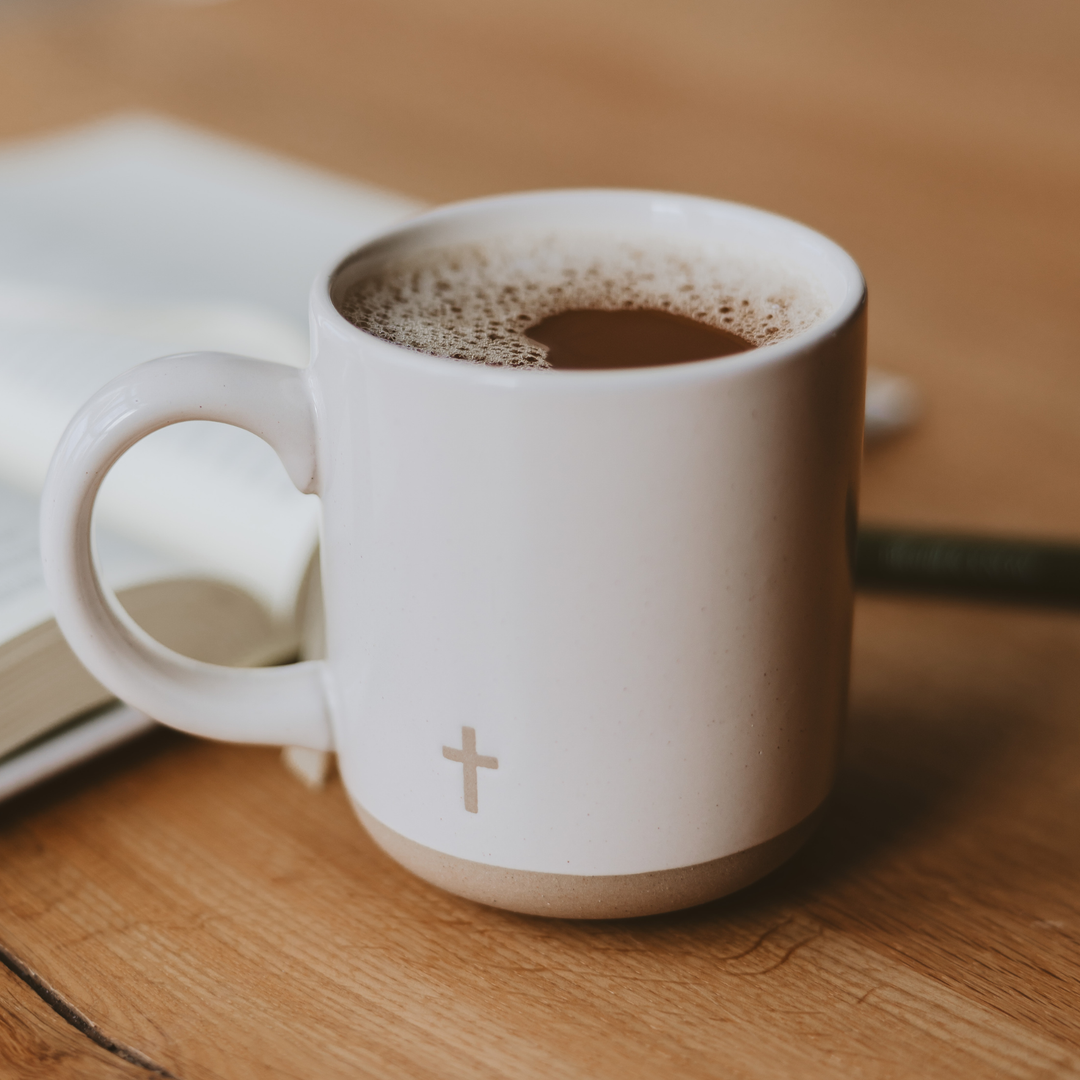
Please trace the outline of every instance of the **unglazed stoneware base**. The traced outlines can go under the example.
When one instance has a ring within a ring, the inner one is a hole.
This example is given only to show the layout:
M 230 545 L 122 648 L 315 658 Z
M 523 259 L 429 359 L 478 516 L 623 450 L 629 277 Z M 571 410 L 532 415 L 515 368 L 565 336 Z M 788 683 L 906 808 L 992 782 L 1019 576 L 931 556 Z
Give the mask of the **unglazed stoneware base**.
M 385 852 L 416 875 L 449 892 L 489 905 L 525 914 L 578 919 L 605 919 L 652 915 L 686 908 L 725 896 L 753 883 L 783 863 L 804 843 L 818 823 L 820 809 L 789 830 L 758 845 L 715 860 L 674 869 L 633 874 L 588 876 L 504 869 L 445 854 L 410 840 L 383 824 L 354 802 L 353 807 L 370 835 Z

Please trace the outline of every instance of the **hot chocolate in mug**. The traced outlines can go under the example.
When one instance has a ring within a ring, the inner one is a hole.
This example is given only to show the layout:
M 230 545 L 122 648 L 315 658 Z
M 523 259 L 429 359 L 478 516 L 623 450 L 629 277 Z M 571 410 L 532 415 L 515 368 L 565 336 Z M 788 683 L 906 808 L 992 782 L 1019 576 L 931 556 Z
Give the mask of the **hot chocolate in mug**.
M 185 354 L 141 364 L 103 388 L 73 420 L 56 452 L 43 498 L 41 551 L 58 623 L 83 664 L 117 696 L 165 723 L 206 737 L 336 750 L 343 782 L 362 822 L 381 848 L 424 879 L 464 897 L 522 912 L 568 917 L 640 916 L 697 904 L 743 887 L 781 864 L 805 839 L 832 784 L 845 708 L 853 601 L 852 552 L 862 437 L 866 295 L 859 268 L 838 246 L 804 226 L 756 209 L 702 198 L 647 192 L 587 190 L 512 195 L 453 205 L 421 216 L 353 252 L 314 284 L 310 299 L 312 358 L 306 370 L 218 353 Z M 228 669 L 183 658 L 147 637 L 100 582 L 91 553 L 90 522 L 96 492 L 112 464 L 135 442 L 164 425 L 195 419 L 235 424 L 263 438 L 276 450 L 298 489 L 320 495 L 326 659 L 261 670 Z M 492 365 L 425 353 L 361 329 L 340 313 L 350 291 L 398 259 L 417 267 L 451 249 L 482 251 L 527 234 L 550 263 L 561 237 L 623 253 L 639 271 L 660 250 L 659 273 L 679 273 L 674 250 L 705 259 L 738 306 L 791 318 L 753 349 L 717 359 L 610 370 L 564 370 Z

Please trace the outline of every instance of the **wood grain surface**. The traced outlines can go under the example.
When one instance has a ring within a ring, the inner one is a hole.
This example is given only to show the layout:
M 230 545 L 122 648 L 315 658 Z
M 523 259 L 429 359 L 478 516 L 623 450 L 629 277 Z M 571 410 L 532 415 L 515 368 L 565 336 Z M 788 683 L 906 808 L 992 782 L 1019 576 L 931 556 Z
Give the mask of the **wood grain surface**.
M 313 795 L 287 776 L 273 752 L 209 744 L 163 733 L 0 808 L 0 945 L 52 989 L 56 1011 L 24 981 L 0 967 L 0 1075 L 239 1077 L 1040 1077 L 1080 1075 L 1080 618 L 1072 614 L 867 598 L 858 603 L 849 741 L 836 795 L 820 833 L 790 865 L 745 893 L 687 913 L 625 923 L 574 924 L 518 917 L 456 900 L 422 884 L 378 853 L 352 817 L 339 784 Z M 862 513 L 872 520 L 1080 537 L 1080 7 L 1068 0 L 890 4 L 609 0 L 458 0 L 240 0 L 210 4 L 0 1 L 0 139 L 32 135 L 122 109 L 152 109 L 431 200 L 557 184 L 641 185 L 694 191 L 761 204 L 825 230 L 855 254 L 871 282 L 871 359 L 916 380 L 927 409 L 917 430 L 867 455 Z M 65 1005 L 146 1060 L 134 1066 L 62 1019 Z
M 77 1076 L 86 1080 L 113 1080 L 146 1078 L 149 1074 L 144 1065 L 134 1063 L 92 1041 L 62 1018 L 31 989 L 6 967 L 0 966 L 0 1064 L 6 1075 L 48 1080 Z

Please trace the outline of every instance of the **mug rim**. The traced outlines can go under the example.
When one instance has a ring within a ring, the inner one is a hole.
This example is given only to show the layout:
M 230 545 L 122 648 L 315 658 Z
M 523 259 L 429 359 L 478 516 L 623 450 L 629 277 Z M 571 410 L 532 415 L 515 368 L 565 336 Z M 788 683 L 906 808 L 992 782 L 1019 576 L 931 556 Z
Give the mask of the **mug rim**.
M 846 250 L 822 233 L 791 218 L 743 203 L 704 196 L 658 190 L 622 188 L 570 188 L 523 191 L 458 201 L 434 207 L 379 232 L 335 259 L 311 284 L 310 307 L 313 351 L 317 345 L 316 331 L 328 317 L 336 333 L 378 355 L 383 361 L 448 377 L 501 386 L 566 387 L 571 383 L 583 389 L 586 384 L 641 383 L 649 384 L 733 376 L 778 364 L 811 350 L 849 323 L 867 303 L 867 283 L 858 265 Z M 751 218 L 764 225 L 789 231 L 793 237 L 809 243 L 832 262 L 846 285 L 845 295 L 823 319 L 783 340 L 754 347 L 743 352 L 715 358 L 644 367 L 601 369 L 570 369 L 514 367 L 471 362 L 412 349 L 380 337 L 353 324 L 335 306 L 330 292 L 339 273 L 374 244 L 387 244 L 428 227 L 494 209 L 590 199 L 608 201 L 615 199 L 655 205 L 675 201 L 683 205 Z

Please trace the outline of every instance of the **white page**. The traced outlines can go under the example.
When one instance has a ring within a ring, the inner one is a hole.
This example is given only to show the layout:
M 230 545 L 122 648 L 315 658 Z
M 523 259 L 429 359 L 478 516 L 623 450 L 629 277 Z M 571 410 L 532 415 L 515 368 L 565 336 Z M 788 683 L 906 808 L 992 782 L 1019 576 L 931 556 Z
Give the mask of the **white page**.
M 43 577 L 38 548 L 39 500 L 16 489 L 0 484 L 0 644 L 52 618 L 52 612 Z M 161 580 L 184 573 L 187 568 L 181 563 L 153 550 L 145 548 L 107 529 L 98 528 L 95 538 L 95 555 L 103 573 L 116 589 Z
M 157 432 L 119 461 L 98 495 L 98 519 L 114 529 L 169 554 L 193 571 L 226 578 L 249 589 L 276 608 L 286 608 L 315 541 L 317 505 L 296 491 L 271 450 L 255 437 L 223 425 L 195 421 Z M 132 309 L 130 332 L 62 318 L 31 320 L 10 313 L 0 321 L 0 476 L 30 492 L 40 489 L 53 450 L 71 416 L 94 391 L 114 375 L 150 356 L 179 351 L 178 341 L 196 340 L 202 328 L 196 308 L 186 315 L 185 328 L 171 330 L 166 311 L 155 334 L 155 311 Z M 287 325 L 275 339 L 276 357 L 269 348 L 237 350 L 286 361 L 303 358 L 304 341 Z M 230 328 L 223 313 L 208 321 L 203 340 L 230 342 Z M 251 317 L 231 334 L 234 350 L 260 329 Z
M 0 480 L 36 494 L 60 434 L 82 401 L 112 376 L 141 361 L 180 350 L 218 349 L 303 365 L 306 361 L 306 307 L 310 283 L 336 256 L 418 207 L 406 199 L 330 176 L 162 119 L 136 116 L 116 119 L 0 152 Z M 317 535 L 317 503 L 294 490 L 272 451 L 252 435 L 220 425 L 186 424 L 157 433 L 128 453 L 105 483 L 98 503 L 101 523 L 190 567 L 247 586 L 280 613 L 287 612 Z
M 0 642 L 7 641 L 51 616 L 38 554 L 37 502 L 21 492 L 0 485 Z

